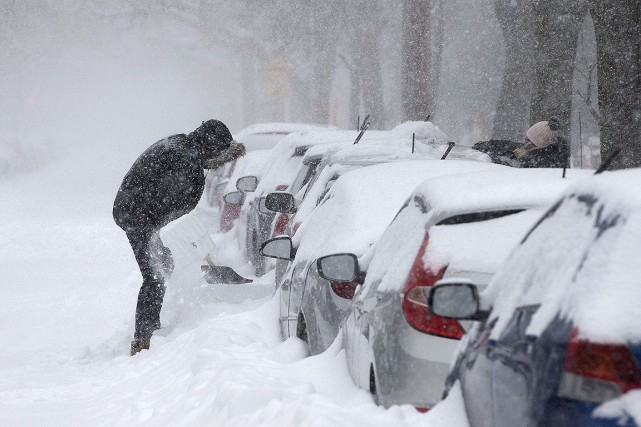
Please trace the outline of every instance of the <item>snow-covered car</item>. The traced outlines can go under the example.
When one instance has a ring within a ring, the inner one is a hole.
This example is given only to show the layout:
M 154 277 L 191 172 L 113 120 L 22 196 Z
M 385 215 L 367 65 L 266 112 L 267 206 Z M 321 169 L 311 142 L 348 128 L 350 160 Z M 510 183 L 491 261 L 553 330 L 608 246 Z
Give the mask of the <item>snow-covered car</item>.
M 281 140 L 271 151 L 261 180 L 251 198 L 247 198 L 244 203 L 243 209 L 246 213 L 243 220 L 245 225 L 245 242 L 247 258 L 254 267 L 257 276 L 262 276 L 268 267 L 259 252 L 261 245 L 272 236 L 276 212 L 266 209 L 264 199 L 268 193 L 276 191 L 299 191 L 311 177 L 314 168 L 318 166 L 318 161 L 303 162 L 303 156 L 312 145 L 326 143 L 329 137 L 327 135 L 338 131 L 325 130 L 321 132 L 297 132 L 291 133 Z
M 293 238 L 282 236 L 268 241 L 263 247 L 262 253 L 266 256 L 292 260 L 292 273 L 282 284 L 280 289 L 281 309 L 280 321 L 284 338 L 296 336 L 307 342 L 311 354 L 318 354 L 327 348 L 336 337 L 341 323 L 347 313 L 356 289 L 356 283 L 343 283 L 326 280 L 319 275 L 317 260 L 326 255 L 337 253 L 353 253 L 361 256 L 375 243 L 417 184 L 428 178 L 458 172 L 502 168 L 495 164 L 469 161 L 414 160 L 380 164 L 349 171 L 338 178 L 320 204 L 301 225 Z M 293 257 L 293 247 L 297 248 Z
M 358 275 L 365 276 L 363 287 L 354 299 L 343 326 L 343 336 L 349 370 L 356 384 L 362 388 L 370 390 L 381 405 L 411 404 L 418 408 L 429 409 L 440 400 L 448 370 L 458 343 L 464 333 L 463 325 L 429 315 L 425 302 L 426 291 L 440 278 L 452 276 L 470 278 L 481 284 L 487 284 L 501 262 L 540 215 L 540 210 L 561 193 L 577 177 L 586 175 L 581 171 L 570 171 L 564 179 L 560 169 L 515 169 L 494 165 L 493 170 L 457 174 L 427 180 L 419 186 L 370 252 L 366 255 L 345 253 L 327 257 L 319 261 L 319 267 L 327 278 L 356 285 Z
M 475 150 L 452 148 L 445 142 L 449 138 L 430 122 L 406 122 L 389 131 L 371 131 L 360 135 L 355 131 L 339 131 L 324 135 L 328 143 L 311 146 L 304 157 L 303 164 L 313 161 L 321 163 L 312 172 L 311 180 L 299 191 L 269 193 L 265 201 L 268 209 L 278 212 L 272 231 L 272 236 L 287 234 L 291 236 L 305 219 L 310 215 L 339 176 L 349 171 L 371 165 L 404 160 L 433 159 L 459 159 L 489 161 L 485 155 Z M 287 260 L 278 259 L 276 266 L 275 284 L 279 286 L 289 264 Z M 417 143 L 416 133 L 420 135 Z M 353 144 L 357 139 L 359 144 Z
M 331 129 L 326 126 L 302 123 L 267 122 L 254 124 L 247 127 L 235 134 L 234 139 L 244 144 L 248 151 L 270 149 L 276 146 L 278 142 L 291 133 L 298 132 L 315 131 L 319 131 Z
M 244 156 L 236 160 L 230 176 L 223 182 L 225 185 L 221 192 L 222 196 L 222 204 L 220 214 L 220 230 L 224 232 L 231 230 L 239 216 L 246 193 L 253 192 L 256 188 L 266 164 L 270 154 L 270 150 L 255 150 L 249 152 Z
M 548 210 L 525 236 L 498 271 L 485 291 L 479 295 L 478 287 L 469 281 L 455 280 L 437 284 L 430 292 L 428 304 L 433 312 L 454 321 L 479 320 L 462 343 L 460 352 L 447 383 L 448 390 L 454 386 L 462 391 L 464 409 L 470 426 L 641 426 L 641 332 L 638 321 L 641 317 L 641 271 L 638 259 L 641 248 L 641 195 L 638 184 L 641 180 L 641 169 L 604 173 L 575 184 Z

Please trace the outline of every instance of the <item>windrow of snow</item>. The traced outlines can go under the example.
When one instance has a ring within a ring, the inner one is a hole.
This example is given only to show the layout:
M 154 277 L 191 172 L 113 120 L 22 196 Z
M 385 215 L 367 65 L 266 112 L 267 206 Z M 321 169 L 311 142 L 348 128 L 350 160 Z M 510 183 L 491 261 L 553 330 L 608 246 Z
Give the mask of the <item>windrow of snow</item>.
M 567 318 L 578 328 L 580 336 L 595 342 L 641 342 L 638 321 L 641 316 L 641 306 L 629 302 L 641 299 L 639 283 L 641 272 L 638 255 L 641 251 L 641 196 L 637 188 L 641 175 L 639 170 L 606 173 L 583 181 L 566 190 L 564 201 L 529 236 L 514 252 L 496 275 L 486 292 L 482 296 L 484 301 L 494 304 L 491 316 L 499 319 L 492 333 L 496 338 L 502 332 L 515 308 L 526 305 L 541 304 L 526 332 L 532 335 L 539 336 L 557 314 Z

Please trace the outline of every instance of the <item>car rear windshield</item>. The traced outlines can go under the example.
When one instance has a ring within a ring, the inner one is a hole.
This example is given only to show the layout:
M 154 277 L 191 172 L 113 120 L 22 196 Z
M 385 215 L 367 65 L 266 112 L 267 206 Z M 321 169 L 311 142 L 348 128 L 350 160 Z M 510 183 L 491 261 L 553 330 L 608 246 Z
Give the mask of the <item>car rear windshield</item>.
M 463 214 L 452 216 L 441 221 L 436 225 L 452 225 L 485 221 L 496 219 L 506 216 L 516 214 L 524 211 L 524 209 L 513 209 L 511 210 L 490 211 L 482 212 L 478 212 Z

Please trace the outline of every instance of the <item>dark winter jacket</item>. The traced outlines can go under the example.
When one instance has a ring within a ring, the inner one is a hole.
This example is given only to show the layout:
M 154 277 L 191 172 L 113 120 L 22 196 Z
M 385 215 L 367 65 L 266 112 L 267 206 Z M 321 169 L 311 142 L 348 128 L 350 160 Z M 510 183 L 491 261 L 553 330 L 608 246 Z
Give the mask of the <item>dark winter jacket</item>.
M 557 142 L 540 149 L 533 150 L 520 160 L 516 158 L 514 151 L 521 145 L 508 140 L 492 140 L 479 142 L 474 144 L 473 148 L 477 150 L 488 154 L 494 163 L 502 164 L 515 167 L 530 168 L 561 168 L 569 165 L 569 156 L 570 152 L 568 143 L 563 137 L 558 137 Z
M 114 202 L 113 215 L 115 222 L 124 230 L 147 228 L 158 229 L 175 219 L 193 210 L 201 197 L 205 184 L 204 165 L 207 160 L 217 156 L 229 147 L 232 141 L 231 136 L 207 141 L 193 134 L 188 135 L 180 134 L 171 136 L 155 143 L 139 156 L 124 178 Z
M 569 158 L 570 150 L 568 142 L 563 137 L 557 137 L 556 143 L 551 144 L 543 148 L 533 150 L 520 160 L 521 162 L 521 167 L 528 168 L 558 168 L 569 167 Z

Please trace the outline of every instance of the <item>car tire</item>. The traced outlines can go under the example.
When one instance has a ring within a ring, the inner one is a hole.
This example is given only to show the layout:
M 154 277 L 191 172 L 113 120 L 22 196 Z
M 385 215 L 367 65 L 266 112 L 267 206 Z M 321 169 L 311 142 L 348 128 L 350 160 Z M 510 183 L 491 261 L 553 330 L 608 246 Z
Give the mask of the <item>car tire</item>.
M 296 334 L 297 338 L 301 339 L 308 347 L 309 345 L 306 322 L 305 323 L 305 318 L 302 312 L 299 312 L 297 322 Z
M 254 267 L 255 275 L 259 277 L 263 276 L 265 272 L 265 261 L 263 257 L 260 253 L 260 248 L 258 245 L 258 237 L 256 233 L 253 233 L 252 238 L 252 242 L 251 257 L 250 261 Z
M 378 400 L 376 381 L 376 377 L 375 373 L 374 366 L 373 364 L 370 365 L 369 386 L 369 390 L 376 404 L 378 404 Z

